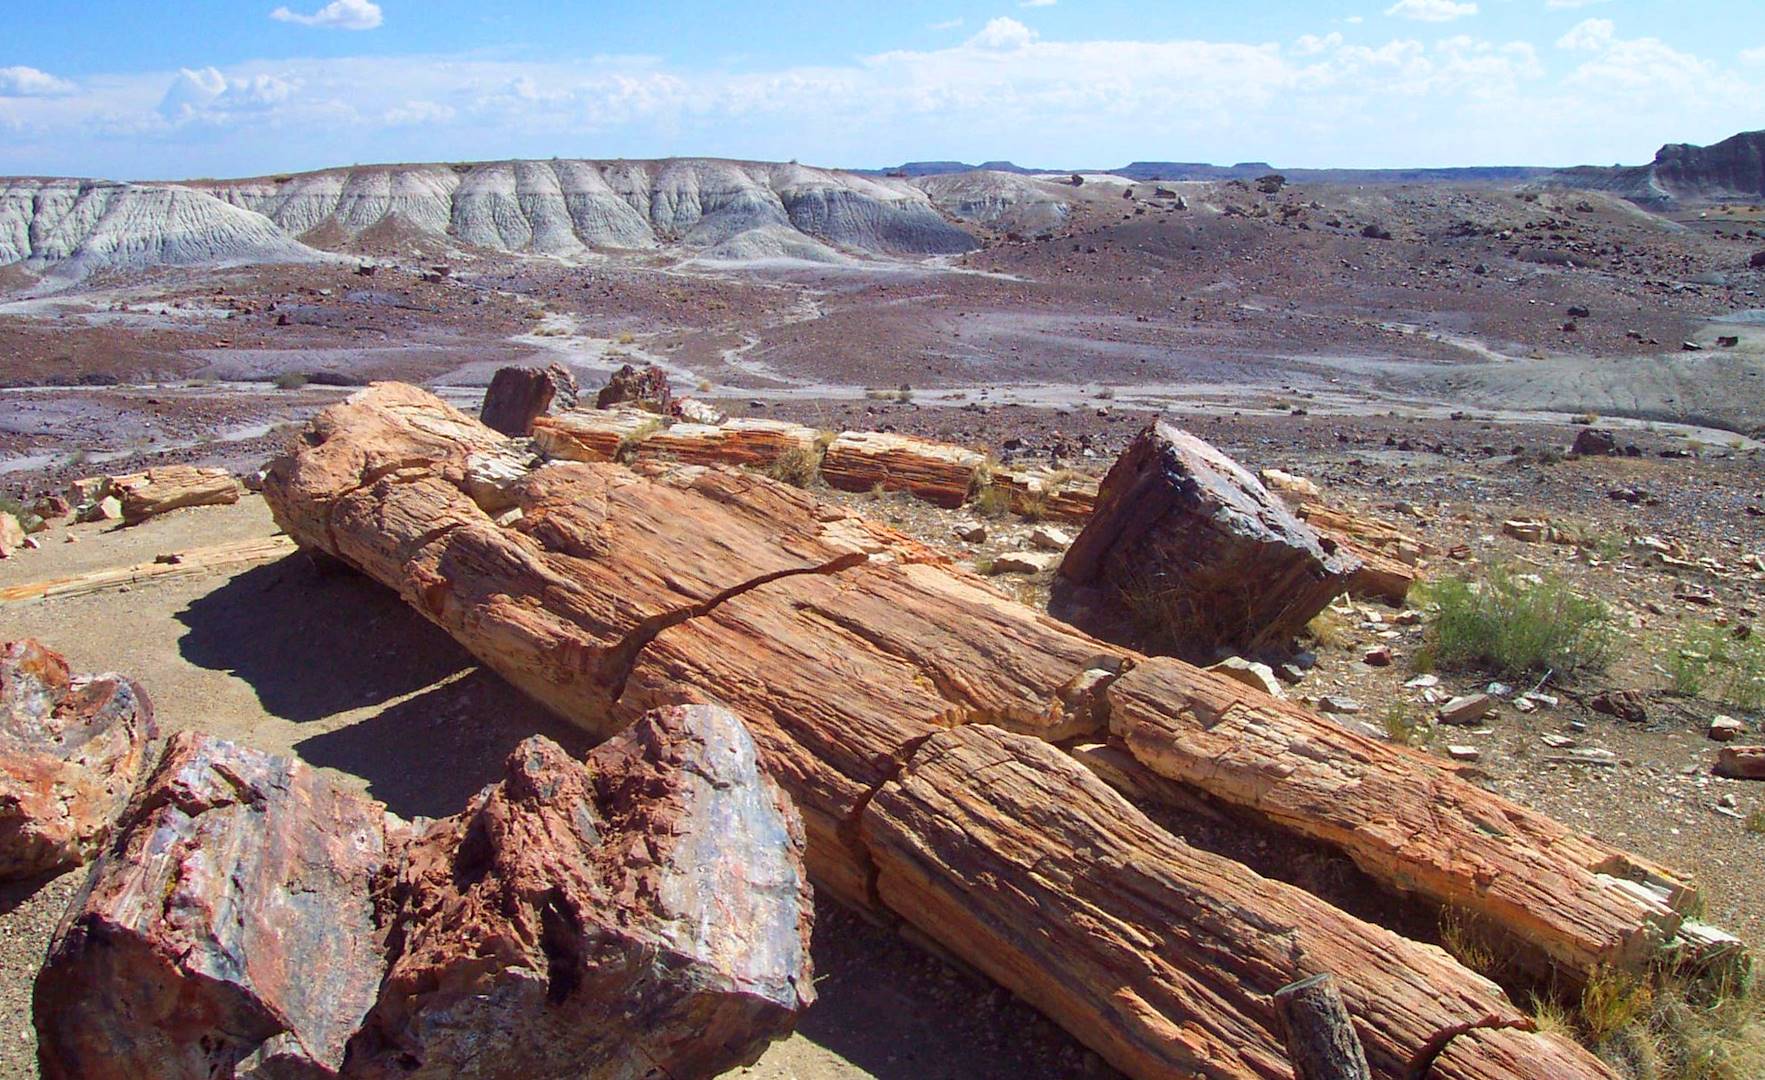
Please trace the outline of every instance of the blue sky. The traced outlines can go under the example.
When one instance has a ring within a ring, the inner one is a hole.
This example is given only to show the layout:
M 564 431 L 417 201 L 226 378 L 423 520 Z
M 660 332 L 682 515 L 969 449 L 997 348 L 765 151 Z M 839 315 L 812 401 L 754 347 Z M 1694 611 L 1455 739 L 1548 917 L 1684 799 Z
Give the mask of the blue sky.
M 1115 0 L 901 0 L 880 4 L 686 2 L 635 4 L 438 0 L 161 0 L 81 0 L 10 19 L 0 47 L 0 173 L 138 178 L 249 175 L 373 161 L 710 155 L 873 167 L 917 158 L 1012 159 L 1028 165 L 1105 167 L 1137 160 L 1269 161 L 1289 167 L 1643 162 L 1662 141 L 1708 142 L 1765 124 L 1765 24 L 1754 0 L 1241 0 L 1233 4 Z

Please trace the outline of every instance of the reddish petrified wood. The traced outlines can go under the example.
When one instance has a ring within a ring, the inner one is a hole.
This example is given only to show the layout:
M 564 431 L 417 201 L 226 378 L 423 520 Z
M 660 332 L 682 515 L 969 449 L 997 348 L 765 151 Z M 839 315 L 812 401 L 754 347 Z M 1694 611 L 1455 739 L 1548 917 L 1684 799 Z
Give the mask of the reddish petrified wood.
M 149 741 L 157 735 L 151 704 L 139 685 L 119 675 L 71 675 L 65 659 L 34 641 L 24 640 L 0 646 L 0 881 L 28 878 L 82 863 L 101 849 L 144 767 Z

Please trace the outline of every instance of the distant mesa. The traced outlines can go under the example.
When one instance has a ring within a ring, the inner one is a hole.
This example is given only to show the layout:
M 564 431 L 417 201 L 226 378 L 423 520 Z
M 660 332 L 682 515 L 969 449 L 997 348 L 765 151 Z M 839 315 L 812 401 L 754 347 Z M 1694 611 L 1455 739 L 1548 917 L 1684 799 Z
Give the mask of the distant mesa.
M 1641 166 L 1583 167 L 1562 170 L 1549 178 L 1555 185 L 1606 191 L 1645 205 L 1669 205 L 1681 202 L 1726 201 L 1755 201 L 1765 197 L 1765 130 L 1741 133 L 1709 146 L 1670 143 L 1661 147 L 1650 164 Z
M 977 240 L 943 218 L 922 190 L 904 181 L 794 165 L 698 159 L 654 161 L 567 160 L 365 166 L 240 180 L 143 183 L 34 178 L 0 179 L 0 265 L 78 273 L 152 266 L 313 260 L 393 237 L 407 245 L 426 240 L 490 250 L 576 257 L 607 251 L 659 251 L 713 261 L 785 259 L 832 263 L 865 256 L 920 256 L 958 253 L 978 247 Z

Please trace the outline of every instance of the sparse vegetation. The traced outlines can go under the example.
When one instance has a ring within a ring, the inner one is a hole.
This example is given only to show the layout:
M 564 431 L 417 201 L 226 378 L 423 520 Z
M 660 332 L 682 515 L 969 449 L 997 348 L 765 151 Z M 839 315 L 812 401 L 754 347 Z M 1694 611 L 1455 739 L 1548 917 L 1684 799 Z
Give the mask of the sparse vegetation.
M 1669 649 L 1665 662 L 1671 692 L 1682 697 L 1695 698 L 1709 696 L 1723 704 L 1750 711 L 1765 708 L 1765 641 L 1754 635 L 1741 640 L 1721 627 L 1701 626 L 1690 631 L 1677 646 Z
M 1012 494 L 1009 489 L 988 483 L 977 486 L 975 497 L 971 500 L 970 508 L 979 515 L 990 518 L 1001 518 L 1010 513 L 1012 506 Z
M 1346 647 L 1350 638 L 1350 627 L 1348 619 L 1344 614 L 1333 607 L 1328 607 L 1310 620 L 1305 629 L 1306 636 L 1315 647 L 1328 649 Z
M 1552 1000 L 1535 1000 L 1532 1014 L 1542 1030 L 1557 1031 L 1579 1040 L 1621 1075 L 1636 1080 L 1740 1080 L 1765 1076 L 1765 1000 L 1758 985 L 1735 975 L 1705 980 L 1673 978 L 1655 983 L 1633 975 L 1602 971 L 1591 980 L 1571 1007 Z
M 1745 822 L 1746 829 L 1749 833 L 1757 835 L 1765 834 L 1765 810 L 1755 810 L 1748 815 Z
M 818 440 L 812 445 L 792 445 L 763 470 L 766 476 L 799 488 L 810 488 L 820 480 L 820 465 L 826 444 Z
M 1384 730 L 1392 741 L 1406 746 L 1421 746 L 1427 744 L 1434 734 L 1434 727 L 1425 716 L 1421 715 L 1408 702 L 1394 701 L 1387 706 L 1381 718 Z
M 629 331 L 624 331 L 617 335 L 616 342 L 618 345 L 627 346 L 633 345 L 636 339 L 634 334 Z
M 280 390 L 295 390 L 306 386 L 310 380 L 305 373 L 291 371 L 280 373 L 274 380 L 275 387 Z
M 615 461 L 628 465 L 636 461 L 639 449 L 643 441 L 662 427 L 662 423 L 659 419 L 646 422 L 620 439 L 613 456 Z
M 1517 678 L 1601 669 L 1609 662 L 1615 642 L 1609 610 L 1602 601 L 1581 596 L 1556 579 L 1514 574 L 1501 567 L 1491 567 L 1483 579 L 1446 578 L 1430 586 L 1424 596 L 1439 609 L 1428 638 L 1433 660 L 1444 666 L 1487 670 L 1494 674 Z
M 1488 936 L 1474 915 L 1459 908 L 1447 907 L 1440 912 L 1439 929 L 1442 948 L 1468 968 L 1486 976 L 1494 972 L 1498 961 L 1495 953 L 1488 943 Z

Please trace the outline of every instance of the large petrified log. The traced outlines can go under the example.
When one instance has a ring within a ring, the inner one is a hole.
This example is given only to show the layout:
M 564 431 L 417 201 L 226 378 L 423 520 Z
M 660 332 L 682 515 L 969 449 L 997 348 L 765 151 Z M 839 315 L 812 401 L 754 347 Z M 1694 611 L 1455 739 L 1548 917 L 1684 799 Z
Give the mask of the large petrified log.
M 1318 715 L 1173 659 L 1147 659 L 1107 688 L 1110 729 L 1141 762 L 1162 776 L 1203 788 L 1216 799 L 1341 849 L 1376 880 L 1464 911 L 1522 941 L 1531 955 L 1549 958 L 1573 975 L 1607 967 L 1635 969 L 1670 953 L 1696 896 L 1667 872 L 1464 781 L 1428 755 L 1356 734 Z
M 527 1077 L 709 1076 L 753 1061 L 771 1038 L 787 1033 L 812 997 L 808 955 L 811 903 L 802 865 L 803 834 L 789 802 L 757 766 L 754 746 L 737 717 L 723 709 L 695 706 L 653 712 L 579 763 L 549 740 L 534 736 L 511 752 L 504 780 L 476 796 L 464 813 L 435 823 L 407 847 L 381 905 L 398 911 L 389 931 L 399 950 L 364 1029 L 351 1046 L 350 1077 Z
M 384 964 L 370 890 L 387 857 L 389 819 L 381 805 L 343 790 L 302 764 L 201 735 L 176 734 L 118 825 L 117 841 L 98 861 L 56 933 L 36 986 L 34 1011 L 45 1080 L 207 1079 L 263 1067 L 266 1076 L 332 1076 L 341 1067 L 347 1042 L 374 1000 Z
M 0 881 L 29 878 L 87 861 L 102 847 L 142 771 L 149 741 L 156 737 L 152 707 L 145 693 L 132 681 L 116 674 L 73 676 L 64 658 L 32 640 L 0 645 Z
M 917 498 L 950 509 L 966 502 L 988 462 L 985 455 L 972 449 L 912 436 L 886 432 L 843 432 L 828 445 L 821 464 L 822 478 L 832 487 L 847 491 L 865 492 L 878 487 L 892 491 L 907 491 Z
M 490 665 L 567 719 L 606 735 L 651 706 L 696 700 L 726 703 L 747 718 L 764 762 L 804 813 L 811 871 L 837 898 L 876 909 L 875 864 L 859 833 L 865 805 L 927 738 L 952 725 L 984 722 L 1053 741 L 1101 734 L 1115 700 L 1110 686 L 1146 662 L 1005 598 L 940 555 L 888 529 L 749 472 L 691 467 L 630 470 L 611 464 L 565 463 L 541 467 L 506 490 L 522 511 L 494 520 L 462 490 L 463 459 L 495 443 L 493 436 L 420 390 L 385 384 L 325 411 L 297 451 L 272 469 L 265 490 L 278 519 L 301 544 L 322 548 L 396 590 Z M 1303 741 L 1252 741 L 1241 753 L 1262 756 L 1269 786 L 1294 770 L 1341 760 L 1347 776 L 1375 773 L 1371 783 L 1338 785 L 1333 819 L 1380 820 L 1392 787 L 1421 776 L 1433 796 L 1467 809 L 1434 820 L 1437 852 L 1498 850 L 1500 858 L 1438 859 L 1416 874 L 1400 859 L 1372 857 L 1388 839 L 1347 830 L 1329 837 L 1394 886 L 1475 909 L 1493 879 L 1511 873 L 1560 883 L 1591 875 L 1577 859 L 1593 845 L 1446 772 L 1418 773 L 1410 757 L 1366 754 L 1361 740 L 1319 719 Z M 1632 893 L 1600 887 L 1553 897 L 1560 920 L 1525 915 L 1523 947 L 1542 957 L 1587 955 L 1544 938 L 1632 919 L 1629 941 L 1648 942 L 1678 916 L 1640 884 Z M 1214 694 L 1248 690 L 1166 660 L 1180 676 L 1169 698 L 1145 695 L 1148 710 L 1174 729 L 1221 711 Z M 1307 832 L 1300 824 L 1262 809 L 1232 782 L 1192 769 L 1180 782 L 1286 829 Z M 1165 772 L 1145 739 L 1119 743 Z M 1492 919 L 1518 916 L 1487 904 Z
M 576 407 L 579 390 L 574 375 L 560 365 L 552 364 L 544 368 L 511 366 L 498 369 L 493 377 L 480 410 L 480 422 L 502 434 L 518 437 L 530 434 L 535 419 L 558 409 L 570 409 Z
M 1479 1022 L 1528 1029 L 1474 1030 L 1450 1044 L 1430 1075 L 1440 1080 L 1607 1077 L 1608 1071 L 1588 1053 L 1560 1036 L 1539 1034 L 1494 985 L 1470 974 L 1441 952 L 1353 918 L 1295 887 L 1264 879 L 1236 862 L 1194 849 L 1164 831 L 1074 761 L 1044 742 L 972 724 L 931 737 L 866 807 L 861 833 L 880 866 L 879 895 L 920 931 L 1016 992 L 1130 1075 L 1288 1080 L 1293 1074 L 1269 996 L 1299 976 L 1334 970 L 1377 1077 L 1404 1078 L 1411 1056 L 1441 1030 Z
M 150 517 L 183 507 L 230 504 L 237 502 L 241 492 L 240 483 L 225 469 L 176 465 L 151 468 L 141 473 L 111 477 L 110 493 L 120 499 L 124 524 L 136 524 Z
M 1102 484 L 1096 512 L 1067 553 L 1059 573 L 1064 580 L 1102 595 L 1091 603 L 1142 608 L 1155 602 L 1161 636 L 1184 655 L 1201 659 L 1221 650 L 1240 653 L 1287 645 L 1345 586 L 1360 564 L 1349 554 L 1325 550 L 1316 534 L 1240 466 L 1206 442 L 1161 421 L 1143 431 L 1116 462 Z
M 413 832 L 374 801 L 345 791 L 303 765 L 195 734 L 174 735 L 57 933 L 37 985 L 35 1013 L 45 1078 L 348 1077 L 526 1077 L 532 1080 L 709 1075 L 753 1060 L 813 998 L 807 947 L 811 915 L 800 823 L 779 789 L 759 772 L 754 745 L 735 715 L 709 706 L 662 711 L 639 720 L 580 764 L 544 738 L 531 738 L 512 751 L 503 781 L 479 794 L 463 813 Z

